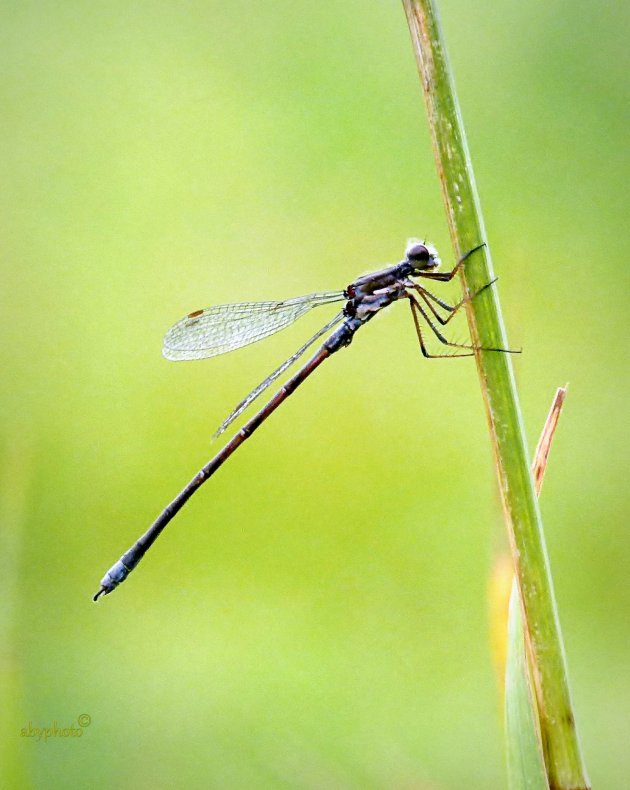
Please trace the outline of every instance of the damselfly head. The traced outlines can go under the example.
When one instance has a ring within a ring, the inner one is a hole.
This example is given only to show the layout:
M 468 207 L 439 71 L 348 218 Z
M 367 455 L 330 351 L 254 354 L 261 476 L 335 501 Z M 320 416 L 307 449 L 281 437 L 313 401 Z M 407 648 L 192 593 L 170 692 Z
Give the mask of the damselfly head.
M 442 264 L 436 248 L 431 244 L 413 239 L 408 242 L 406 250 L 406 258 L 414 266 L 414 273 L 436 269 Z

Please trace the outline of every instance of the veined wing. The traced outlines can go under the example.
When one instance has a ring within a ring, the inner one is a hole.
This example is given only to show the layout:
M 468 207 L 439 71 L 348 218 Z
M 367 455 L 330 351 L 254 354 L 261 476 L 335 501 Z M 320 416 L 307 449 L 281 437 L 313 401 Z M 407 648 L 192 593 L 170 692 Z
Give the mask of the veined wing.
M 342 310 L 329 322 L 323 327 L 290 357 L 286 360 L 245 398 L 238 404 L 231 413 L 218 428 L 213 437 L 216 438 L 224 432 L 230 424 L 240 416 L 249 406 L 258 397 L 278 378 L 303 355 L 311 345 L 330 330 L 344 318 L 344 314 Z
M 269 301 L 219 305 L 191 313 L 173 326 L 164 336 L 163 355 L 170 360 L 191 360 L 211 357 L 228 352 L 258 341 L 271 335 L 288 326 L 315 306 L 345 300 L 344 292 L 317 293 L 283 301 Z

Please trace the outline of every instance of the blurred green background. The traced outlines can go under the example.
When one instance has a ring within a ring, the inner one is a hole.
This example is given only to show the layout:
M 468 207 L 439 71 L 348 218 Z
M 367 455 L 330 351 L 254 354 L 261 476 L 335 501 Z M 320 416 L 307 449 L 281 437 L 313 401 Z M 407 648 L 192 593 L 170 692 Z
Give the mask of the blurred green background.
M 423 361 L 405 305 L 394 307 L 323 368 L 189 504 L 125 586 L 95 607 L 90 600 L 102 575 L 216 449 L 209 437 L 231 407 L 334 312 L 325 307 L 274 339 L 216 360 L 178 365 L 161 359 L 161 336 L 174 321 L 195 308 L 226 301 L 279 298 L 344 287 L 355 275 L 401 258 L 407 236 L 426 236 L 452 258 L 408 32 L 399 2 L 268 3 L 26 2 L 2 4 L 0 29 L 3 101 L 0 437 L 2 761 L 0 787 L 25 788 L 497 788 L 505 786 L 500 694 L 491 659 L 487 593 L 493 562 L 504 541 L 485 420 L 473 361 Z M 470 4 L 451 0 L 441 6 L 512 345 L 526 350 L 515 362 L 531 448 L 535 443 L 556 386 L 571 383 L 541 500 L 584 752 L 593 783 L 600 788 L 627 788 L 630 612 L 627 458 L 627 189 L 627 6 L 579 2 Z M 21 728 L 76 725 L 80 713 L 92 717 L 80 738 L 22 738 Z

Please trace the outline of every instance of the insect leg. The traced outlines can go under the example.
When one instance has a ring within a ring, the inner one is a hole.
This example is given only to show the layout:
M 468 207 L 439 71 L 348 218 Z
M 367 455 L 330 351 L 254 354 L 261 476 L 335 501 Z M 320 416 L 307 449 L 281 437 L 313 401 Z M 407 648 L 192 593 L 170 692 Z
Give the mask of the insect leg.
M 422 286 L 416 283 L 412 284 L 414 289 L 419 293 L 435 318 L 443 326 L 447 325 L 457 313 L 462 306 L 471 301 L 496 282 L 497 277 L 471 295 L 463 298 L 454 306 L 450 305 L 439 298 Z M 445 319 L 440 315 L 430 301 L 431 300 L 449 312 L 449 316 Z
M 424 357 L 429 358 L 448 358 L 472 356 L 475 355 L 471 352 L 465 353 L 455 353 L 433 354 L 428 351 L 425 344 L 420 323 L 418 317 L 418 310 L 426 319 L 426 316 L 413 296 L 408 295 L 412 315 L 421 350 Z
M 438 281 L 445 282 L 451 281 L 470 256 L 483 247 L 486 246 L 485 242 L 470 250 L 462 256 L 453 269 L 449 272 L 422 272 L 418 274 L 418 276 Z

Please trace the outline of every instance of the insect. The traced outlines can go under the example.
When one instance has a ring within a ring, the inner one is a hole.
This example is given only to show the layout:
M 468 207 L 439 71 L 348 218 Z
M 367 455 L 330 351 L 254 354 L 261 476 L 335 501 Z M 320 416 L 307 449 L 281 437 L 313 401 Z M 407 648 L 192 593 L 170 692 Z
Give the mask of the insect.
M 351 343 L 357 331 L 382 310 L 397 301 L 408 300 L 422 354 L 426 357 L 449 357 L 472 356 L 476 350 L 513 353 L 509 349 L 476 347 L 449 341 L 435 324 L 446 326 L 464 304 L 492 285 L 494 280 L 475 293 L 451 305 L 434 295 L 420 281 L 448 282 L 453 279 L 469 257 L 484 245 L 473 248 L 449 272 L 438 272 L 441 262 L 436 249 L 428 243 L 410 240 L 403 261 L 357 278 L 342 291 L 324 292 L 282 301 L 249 302 L 216 306 L 192 312 L 173 326 L 165 335 L 163 353 L 169 360 L 192 360 L 216 356 L 261 340 L 285 328 L 315 307 L 344 301 L 342 310 L 240 402 L 214 434 L 219 436 L 260 395 L 326 333 L 331 332 L 314 354 L 193 478 L 161 513 L 146 532 L 106 573 L 93 600 L 110 593 L 127 578 L 166 526 L 194 493 L 277 408 L 292 393 L 329 357 Z M 427 329 L 444 345 L 461 351 L 432 354 L 428 351 L 423 333 Z M 438 307 L 448 313 L 445 318 L 439 313 Z

